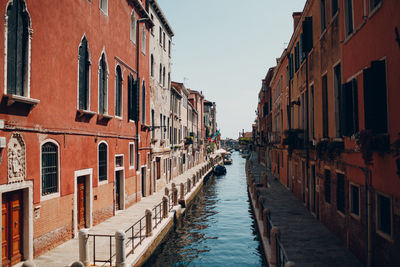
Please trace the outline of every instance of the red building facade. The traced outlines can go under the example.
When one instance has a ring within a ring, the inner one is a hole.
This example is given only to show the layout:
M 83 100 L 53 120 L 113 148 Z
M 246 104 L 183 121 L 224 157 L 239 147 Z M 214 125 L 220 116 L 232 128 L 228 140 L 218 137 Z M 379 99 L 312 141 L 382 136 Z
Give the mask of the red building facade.
M 0 114 L 2 159 L 0 163 L 0 192 L 2 196 L 2 265 L 7 266 L 25 259 L 31 259 L 77 234 L 78 230 L 83 227 L 89 228 L 111 216 L 118 210 L 128 207 L 150 193 L 151 184 L 150 173 L 147 164 L 150 155 L 149 72 L 148 39 L 152 23 L 146 9 L 147 1 L 130 0 L 112 1 L 101 0 L 83 1 L 60 1 L 56 4 L 46 1 L 10 0 L 0 5 L 0 10 L 5 16 L 5 26 L 0 28 L 0 50 L 5 51 L 0 58 L 0 79 L 5 86 L 1 96 Z

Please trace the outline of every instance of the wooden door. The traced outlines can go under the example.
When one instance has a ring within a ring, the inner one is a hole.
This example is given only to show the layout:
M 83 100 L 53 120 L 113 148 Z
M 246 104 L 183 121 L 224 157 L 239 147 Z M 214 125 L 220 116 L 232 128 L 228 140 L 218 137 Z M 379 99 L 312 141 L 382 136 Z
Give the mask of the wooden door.
M 86 214 L 85 204 L 86 200 L 85 191 L 85 178 L 83 175 L 82 177 L 78 177 L 77 186 L 77 215 L 78 225 L 78 229 L 85 228 L 86 224 L 85 216 Z
M 23 223 L 22 214 L 22 196 L 21 191 L 14 191 L 14 192 L 3 194 L 2 199 L 2 266 L 11 266 L 21 261 L 22 257 L 22 221 Z

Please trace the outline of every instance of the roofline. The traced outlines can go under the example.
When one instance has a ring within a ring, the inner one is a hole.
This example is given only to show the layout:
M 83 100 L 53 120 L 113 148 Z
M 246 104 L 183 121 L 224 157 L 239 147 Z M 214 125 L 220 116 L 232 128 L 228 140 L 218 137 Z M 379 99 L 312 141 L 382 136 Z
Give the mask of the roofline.
M 172 28 L 169 23 L 161 8 L 159 6 L 156 0 L 150 0 L 149 2 L 152 7 L 155 11 L 161 22 L 166 29 L 168 34 L 172 37 L 174 36 L 174 32 L 173 32 Z
M 148 12 L 147 12 L 145 8 L 142 4 L 140 0 L 127 0 L 132 3 L 134 7 L 136 7 L 138 10 L 138 12 L 142 18 L 146 18 L 145 23 L 148 24 L 149 27 L 153 27 L 154 26 L 154 22 L 152 21 L 150 16 Z

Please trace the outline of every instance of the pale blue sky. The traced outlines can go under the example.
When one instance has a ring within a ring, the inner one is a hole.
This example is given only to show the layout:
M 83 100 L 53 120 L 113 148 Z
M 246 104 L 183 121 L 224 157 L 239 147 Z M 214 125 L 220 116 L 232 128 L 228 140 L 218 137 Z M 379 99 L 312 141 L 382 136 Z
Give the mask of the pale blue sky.
M 255 112 L 257 104 L 257 96 L 261 86 L 261 81 L 265 76 L 268 69 L 276 64 L 276 60 L 281 54 L 288 42 L 293 31 L 293 24 L 292 13 L 303 9 L 306 0 L 157 0 L 174 31 L 172 51 L 172 80 L 185 83 L 186 87 L 203 92 L 207 100 L 216 102 L 217 108 L 217 122 L 223 138 L 229 137 L 237 138 L 240 130 L 250 131 L 255 118 Z

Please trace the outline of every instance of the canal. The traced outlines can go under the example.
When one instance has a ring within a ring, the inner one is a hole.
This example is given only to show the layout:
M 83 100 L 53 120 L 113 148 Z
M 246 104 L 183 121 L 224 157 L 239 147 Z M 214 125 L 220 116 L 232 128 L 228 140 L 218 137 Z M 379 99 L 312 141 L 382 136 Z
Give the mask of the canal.
M 167 236 L 165 240 L 144 266 L 266 266 L 248 197 L 245 173 L 245 161 L 236 151 L 232 155 L 233 164 L 227 166 L 227 175 L 218 177 L 211 177 L 188 209 L 176 228 Z

